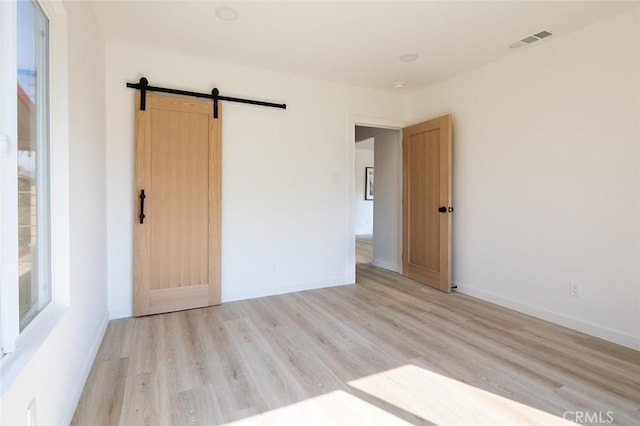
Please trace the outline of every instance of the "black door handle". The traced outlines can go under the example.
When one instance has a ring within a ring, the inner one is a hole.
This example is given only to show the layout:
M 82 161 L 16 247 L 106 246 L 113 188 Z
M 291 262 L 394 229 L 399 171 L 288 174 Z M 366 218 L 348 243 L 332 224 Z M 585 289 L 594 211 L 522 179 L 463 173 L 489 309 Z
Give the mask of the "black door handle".
M 144 201 L 146 197 L 144 189 L 142 189 L 139 196 L 140 200 L 140 212 L 139 216 L 140 224 L 143 224 L 144 222 L 145 217 L 144 210 Z
M 438 212 L 441 213 L 445 213 L 447 212 L 447 208 L 444 206 L 442 206 L 438 208 Z

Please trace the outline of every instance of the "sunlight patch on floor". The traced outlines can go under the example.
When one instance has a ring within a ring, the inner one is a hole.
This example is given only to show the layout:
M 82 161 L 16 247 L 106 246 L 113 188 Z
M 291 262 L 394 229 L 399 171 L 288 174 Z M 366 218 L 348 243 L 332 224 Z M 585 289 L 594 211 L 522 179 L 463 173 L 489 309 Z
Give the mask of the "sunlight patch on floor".
M 413 365 L 407 365 L 352 381 L 348 385 L 438 425 L 546 425 L 574 425 L 573 423 L 545 412 L 460 382 Z
M 411 424 L 344 391 L 335 391 L 330 393 L 309 399 L 234 422 L 229 424 L 234 426 L 249 425 L 290 425 L 294 426 L 329 425 L 399 425 L 407 426 Z

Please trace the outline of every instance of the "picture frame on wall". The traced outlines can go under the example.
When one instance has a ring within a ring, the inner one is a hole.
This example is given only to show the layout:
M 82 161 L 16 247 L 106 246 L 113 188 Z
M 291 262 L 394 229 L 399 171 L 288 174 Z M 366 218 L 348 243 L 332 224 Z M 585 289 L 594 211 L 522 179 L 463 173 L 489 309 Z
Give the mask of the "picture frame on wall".
M 365 200 L 374 200 L 374 167 L 365 167 Z

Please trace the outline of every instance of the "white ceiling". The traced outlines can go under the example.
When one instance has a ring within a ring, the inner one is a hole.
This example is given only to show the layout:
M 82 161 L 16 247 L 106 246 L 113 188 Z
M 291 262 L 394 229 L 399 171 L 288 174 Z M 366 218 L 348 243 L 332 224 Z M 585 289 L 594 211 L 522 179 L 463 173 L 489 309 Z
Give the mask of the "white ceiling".
M 501 58 L 529 49 L 594 22 L 638 6 L 638 1 L 596 1 L 480 2 L 454 1 L 444 2 L 366 1 L 314 2 L 229 1 L 223 2 L 201 1 L 94 1 L 95 10 L 107 40 L 208 58 L 218 61 L 279 71 L 316 78 L 389 91 L 409 92 L 455 76 Z M 530 46 L 515 50 L 508 47 L 509 43 L 542 30 L 552 31 L 554 36 Z M 241 16 L 234 22 L 220 21 L 214 11 L 221 6 L 233 7 Z M 399 62 L 398 57 L 406 53 L 417 53 L 420 59 L 409 63 Z M 392 88 L 392 82 L 405 81 L 405 87 L 399 90 Z

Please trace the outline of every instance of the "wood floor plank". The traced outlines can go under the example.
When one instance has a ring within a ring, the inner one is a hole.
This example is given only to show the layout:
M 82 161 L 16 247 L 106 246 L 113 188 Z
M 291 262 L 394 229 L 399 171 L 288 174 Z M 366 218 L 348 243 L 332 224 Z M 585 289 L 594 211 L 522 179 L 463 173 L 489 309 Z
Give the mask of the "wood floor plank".
M 73 425 L 207 425 L 234 422 L 241 424 L 334 424 L 355 423 L 440 424 L 566 424 L 562 418 L 564 412 L 612 413 L 615 425 L 640 425 L 640 352 L 635 351 L 464 295 L 440 293 L 394 273 L 370 266 L 370 241 L 358 241 L 357 284 L 229 303 L 204 309 L 111 321 L 74 416 Z M 433 398 L 433 393 L 445 389 L 452 396 Z
M 359 235 L 356 239 L 356 264 L 370 264 L 372 260 L 373 256 L 373 235 Z
M 216 391 L 216 395 L 219 403 L 222 407 L 227 407 L 219 414 L 225 422 L 237 420 L 242 413 L 258 413 L 267 409 L 267 405 L 253 384 L 241 356 L 239 349 L 231 338 L 231 334 L 229 330 L 229 322 L 242 320 L 242 314 L 236 311 L 236 315 L 226 315 L 225 311 L 221 313 L 218 307 L 204 309 L 205 328 L 210 346 L 208 350 L 208 358 L 210 362 L 210 371 Z M 223 318 L 235 318 L 228 321 Z
M 314 396 L 338 389 L 346 390 L 344 384 L 326 364 L 310 350 L 306 340 L 300 337 L 299 332 L 291 333 L 296 324 L 289 322 L 286 318 L 282 318 L 276 322 L 266 322 L 271 325 L 264 328 L 265 337 L 276 347 L 277 351 L 295 375 L 295 379 L 304 389 L 310 395 Z M 255 321 L 267 314 L 270 319 L 273 312 L 277 312 L 278 307 L 271 298 L 256 299 L 257 305 L 252 310 L 251 314 L 256 316 Z
M 111 322 L 105 335 L 99 351 L 96 357 L 96 361 L 105 360 L 109 360 L 126 357 L 130 355 L 133 333 L 134 335 L 134 322 L 123 319 L 119 319 Z
M 118 425 L 120 421 L 128 368 L 129 358 L 116 358 L 109 360 L 95 362 L 93 367 L 79 403 L 72 421 L 73 425 L 91 424 Z

